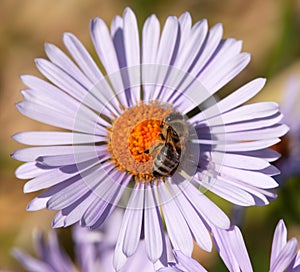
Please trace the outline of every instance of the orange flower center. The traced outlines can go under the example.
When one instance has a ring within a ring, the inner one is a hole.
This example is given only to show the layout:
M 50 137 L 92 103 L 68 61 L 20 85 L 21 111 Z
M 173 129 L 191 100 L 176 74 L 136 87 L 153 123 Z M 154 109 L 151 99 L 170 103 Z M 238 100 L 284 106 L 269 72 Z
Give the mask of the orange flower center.
M 137 162 L 145 162 L 151 159 L 151 155 L 149 153 L 145 153 L 145 151 L 150 149 L 150 148 L 155 142 L 159 141 L 159 135 L 162 131 L 160 126 L 162 122 L 158 120 L 147 120 L 140 123 L 136 126 L 133 129 L 129 137 L 129 143 L 128 143 L 131 154 Z
M 161 125 L 164 118 L 171 113 L 171 107 L 162 106 L 157 103 L 153 102 L 149 104 L 143 104 L 141 101 L 141 104 L 125 110 L 118 118 L 114 120 L 112 127 L 110 129 L 109 150 L 112 162 L 121 170 L 126 171 L 134 176 L 135 180 L 146 182 L 154 180 L 152 173 L 153 157 L 148 153 L 150 147 L 160 141 L 159 134 L 162 133 Z

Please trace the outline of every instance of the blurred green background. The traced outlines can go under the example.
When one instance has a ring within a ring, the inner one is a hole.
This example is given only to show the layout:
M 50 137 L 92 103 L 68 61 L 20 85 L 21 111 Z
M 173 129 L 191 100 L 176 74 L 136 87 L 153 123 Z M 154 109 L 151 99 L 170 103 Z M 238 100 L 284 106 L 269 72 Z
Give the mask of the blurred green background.
M 168 15 L 179 15 L 185 11 L 190 11 L 194 22 L 207 17 L 210 27 L 222 21 L 224 28 L 224 37 L 234 37 L 243 41 L 243 51 L 252 53 L 252 61 L 241 74 L 223 89 L 223 93 L 227 93 L 256 77 L 268 77 L 268 84 L 255 100 L 274 100 L 279 102 L 289 76 L 294 74 L 300 79 L 300 1 L 284 0 L 254 0 L 250 1 L 234 0 L 188 0 L 184 1 L 158 0 L 131 1 L 115 0 L 0 0 L 0 7 L 0 156 L 0 269 L 23 271 L 10 254 L 10 250 L 16 246 L 32 252 L 32 230 L 36 228 L 49 229 L 53 215 L 51 211 L 25 212 L 26 205 L 35 196 L 34 194 L 24 195 L 22 189 L 24 181 L 14 178 L 14 172 L 19 163 L 10 158 L 10 154 L 22 146 L 11 140 L 11 135 L 20 131 L 49 129 L 47 126 L 21 116 L 15 108 L 15 103 L 21 99 L 20 90 L 25 87 L 19 79 L 20 74 L 32 74 L 39 75 L 34 65 L 34 57 L 45 57 L 42 44 L 49 42 L 63 47 L 61 39 L 63 32 L 72 32 L 86 45 L 89 50 L 93 50 L 89 34 L 89 20 L 97 16 L 101 17 L 109 24 L 115 14 L 121 14 L 126 6 L 130 6 L 136 13 L 140 27 L 149 14 L 156 13 L 162 24 Z M 288 180 L 282 191 L 278 191 L 279 196 L 278 200 L 266 207 L 255 207 L 245 210 L 245 218 L 242 228 L 246 242 L 255 271 L 267 271 L 272 237 L 275 226 L 279 218 L 284 218 L 289 230 L 289 237 L 296 236 L 300 241 L 300 183 L 298 177 Z M 200 259 L 204 266 L 211 271 L 227 271 L 215 252 L 208 254 L 195 249 L 195 257 Z M 223 201 L 217 200 L 226 211 L 230 211 L 231 206 Z

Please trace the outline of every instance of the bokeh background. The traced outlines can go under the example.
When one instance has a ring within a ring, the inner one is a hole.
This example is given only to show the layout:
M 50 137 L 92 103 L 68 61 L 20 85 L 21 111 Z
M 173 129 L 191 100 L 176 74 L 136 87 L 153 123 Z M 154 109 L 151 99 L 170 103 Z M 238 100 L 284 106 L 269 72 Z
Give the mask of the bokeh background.
M 223 94 L 229 93 L 246 82 L 256 77 L 268 77 L 267 87 L 254 99 L 259 100 L 272 100 L 280 102 L 288 81 L 292 75 L 300 80 L 300 1 L 286 0 L 254 0 L 250 1 L 236 0 L 188 0 L 182 1 L 160 0 L 84 0 L 0 0 L 0 268 L 12 271 L 22 271 L 21 267 L 12 257 L 10 252 L 13 247 L 20 247 L 32 253 L 32 229 L 41 228 L 46 231 L 50 228 L 53 215 L 51 211 L 25 212 L 26 206 L 35 194 L 26 195 L 22 193 L 24 181 L 15 179 L 14 172 L 20 163 L 10 158 L 11 153 L 22 146 L 11 139 L 11 135 L 20 131 L 50 129 L 45 125 L 27 119 L 17 112 L 14 104 L 21 99 L 20 90 L 25 87 L 19 79 L 20 74 L 39 74 L 34 64 L 34 57 L 45 57 L 43 45 L 47 41 L 63 48 L 61 38 L 63 32 L 72 32 L 86 45 L 89 50 L 93 50 L 89 34 L 89 19 L 100 16 L 109 24 L 115 14 L 121 14 L 126 6 L 130 6 L 136 13 L 140 27 L 149 14 L 156 13 L 162 24 L 168 15 L 179 15 L 185 11 L 190 11 L 194 22 L 207 17 L 210 27 L 222 21 L 224 28 L 224 37 L 234 37 L 243 41 L 243 51 L 252 53 L 252 61 L 242 73 L 222 90 Z M 279 218 L 284 218 L 289 230 L 289 237 L 296 236 L 300 241 L 300 181 L 298 177 L 287 179 L 278 192 L 278 200 L 266 207 L 255 207 L 244 210 L 241 226 L 255 271 L 267 271 L 272 237 L 275 226 Z M 215 252 L 207 254 L 195 249 L 195 256 L 211 271 L 227 271 Z M 70 241 L 68 230 L 59 230 L 67 248 Z M 231 207 L 227 202 L 216 199 L 226 211 L 230 212 Z M 299 102 L 295 107 L 300 107 Z

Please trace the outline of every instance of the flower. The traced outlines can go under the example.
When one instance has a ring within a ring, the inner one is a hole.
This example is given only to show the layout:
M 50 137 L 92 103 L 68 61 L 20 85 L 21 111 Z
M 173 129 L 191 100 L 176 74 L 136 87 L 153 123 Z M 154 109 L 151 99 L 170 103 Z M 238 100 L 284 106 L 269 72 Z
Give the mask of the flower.
M 74 272 L 78 271 L 87 272 L 101 271 L 110 272 L 114 272 L 113 263 L 113 256 L 118 230 L 120 225 L 116 224 L 120 219 L 121 211 L 117 210 L 112 217 L 104 226 L 100 231 L 91 231 L 86 228 L 82 228 L 78 224 L 73 227 L 72 232 L 73 243 L 72 248 L 75 254 L 75 258 L 74 263 L 59 243 L 58 234 L 53 231 L 48 232 L 47 239 L 43 239 L 42 231 L 34 231 L 35 250 L 38 257 L 35 258 L 19 249 L 14 249 L 13 254 L 19 261 L 26 270 L 31 271 L 58 272 Z M 142 242 L 136 255 L 129 259 L 125 266 L 120 270 L 121 272 L 132 271 L 137 271 L 154 272 L 153 264 L 147 259 L 144 245 Z
M 287 230 L 283 220 L 281 219 L 278 223 L 275 230 L 273 238 L 271 254 L 270 263 L 270 272 L 275 272 L 288 271 L 295 272 L 300 271 L 300 251 L 297 252 L 298 242 L 296 238 L 292 238 L 287 242 Z
M 102 271 L 109 272 L 114 272 L 113 263 L 114 239 L 111 234 L 107 240 L 107 231 L 92 231 L 75 224 L 73 228 L 73 249 L 75 252 L 75 264 L 70 258 L 59 243 L 58 235 L 53 230 L 49 232 L 45 241 L 43 238 L 42 232 L 38 231 L 34 232 L 34 238 L 37 257 L 35 258 L 19 249 L 14 249 L 13 254 L 27 271 L 62 272 L 68 271 L 73 272 L 79 271 L 86 272 Z M 127 271 L 161 272 L 165 271 L 186 272 L 202 272 L 206 271 L 198 262 L 191 258 L 184 255 L 179 251 L 174 251 L 174 257 L 176 262 L 169 262 L 167 267 L 155 269 L 153 265 L 147 258 L 145 247 L 145 243 L 141 241 L 137 253 L 133 257 L 129 258 L 127 263 L 120 271 L 126 272 Z M 156 266 L 160 267 L 163 265 L 159 262 Z
M 249 272 L 253 271 L 252 267 L 245 244 L 242 234 L 237 226 L 232 226 L 229 230 L 215 229 L 214 232 L 214 240 L 220 255 L 229 271 L 240 271 Z M 296 238 L 292 238 L 287 242 L 287 230 L 283 220 L 281 219 L 278 223 L 275 230 L 273 238 L 270 262 L 270 272 L 284 272 L 282 271 L 295 272 L 300 271 L 300 250 L 298 250 L 298 242 Z
M 300 123 L 299 121 L 300 113 L 296 104 L 299 98 L 299 87 L 300 89 L 299 80 L 294 76 L 289 79 L 285 88 L 284 87 L 283 98 L 281 104 L 281 110 L 284 117 L 283 121 L 288 125 L 290 129 L 288 133 L 284 136 L 283 141 L 274 147 L 279 150 L 282 155 L 281 159 L 277 162 L 277 166 L 281 171 L 280 175 L 276 176 L 276 179 L 279 184 L 281 184 L 288 178 L 300 174 L 299 168 L 300 158 Z
M 231 38 L 222 41 L 223 28 L 219 23 L 209 30 L 207 20 L 201 20 L 192 26 L 190 13 L 185 13 L 178 18 L 172 16 L 167 18 L 161 33 L 158 19 L 153 15 L 146 20 L 142 30 L 141 47 L 136 17 L 128 7 L 122 17 L 116 16 L 112 22 L 110 31 L 100 18 L 92 19 L 90 32 L 95 49 L 106 73 L 105 77 L 95 62 L 80 41 L 70 33 L 64 34 L 63 41 L 72 59 L 52 44 L 46 44 L 45 50 L 49 60 L 36 59 L 37 68 L 50 82 L 29 75 L 21 76 L 28 89 L 22 92 L 24 100 L 17 104 L 18 110 L 28 117 L 65 130 L 57 131 L 20 132 L 14 135 L 14 139 L 21 143 L 36 146 L 19 150 L 12 155 L 15 159 L 26 162 L 16 170 L 16 177 L 23 179 L 32 179 L 23 186 L 26 193 L 48 188 L 30 202 L 27 209 L 31 211 L 45 208 L 59 211 L 53 221 L 53 227 L 69 226 L 79 221 L 81 225 L 94 229 L 100 227 L 118 205 L 126 208 L 115 251 L 114 266 L 118 271 L 130 256 L 134 255 L 143 235 L 148 257 L 153 263 L 165 257 L 165 227 L 173 248 L 180 251 L 187 257 L 191 256 L 194 241 L 204 249 L 210 252 L 212 245 L 210 231 L 215 227 L 227 230 L 231 225 L 226 214 L 203 193 L 208 190 L 235 204 L 243 206 L 265 205 L 277 196 L 273 190 L 278 185 L 271 177 L 279 172 L 269 162 L 277 158 L 279 154 L 267 148 L 279 141 L 278 137 L 286 133 L 287 127 L 279 122 L 282 117 L 276 103 L 266 102 L 242 105 L 260 91 L 266 82 L 261 78 L 251 81 L 220 101 L 214 100 L 214 94 L 237 75 L 250 61 L 249 53 L 241 53 L 242 42 Z
M 38 231 L 34 233 L 34 236 L 36 251 L 38 255 L 37 258 L 35 258 L 18 249 L 13 249 L 13 254 L 27 271 L 43 271 L 47 272 L 53 271 L 57 272 L 64 271 L 76 271 L 76 268 L 69 257 L 61 247 L 59 244 L 58 238 L 54 231 L 48 234 L 48 241 L 46 242 L 43 241 L 42 233 Z

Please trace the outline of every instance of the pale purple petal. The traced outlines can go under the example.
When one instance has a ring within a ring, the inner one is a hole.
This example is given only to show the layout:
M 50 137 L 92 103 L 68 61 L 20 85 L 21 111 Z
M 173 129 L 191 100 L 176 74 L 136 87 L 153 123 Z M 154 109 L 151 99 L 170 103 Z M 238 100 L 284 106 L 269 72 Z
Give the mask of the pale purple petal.
M 60 132 L 48 131 L 50 132 L 42 131 L 32 131 L 28 132 L 21 132 L 12 136 L 15 140 L 23 144 L 32 145 L 60 145 L 75 144 L 94 143 L 104 141 L 106 138 L 103 136 L 98 135 L 86 134 L 66 132 Z
M 18 110 L 23 114 L 29 117 L 38 121 L 46 123 L 54 126 L 77 131 L 88 133 L 97 133 L 97 130 L 103 131 L 101 127 L 97 123 L 105 125 L 106 123 L 101 120 L 104 120 L 87 108 L 73 99 L 74 103 L 71 103 L 72 99 L 69 100 L 70 107 L 66 110 L 65 103 L 63 103 L 63 99 L 60 99 L 60 96 L 55 97 L 43 96 L 32 90 L 26 90 L 21 92 L 26 100 L 20 102 L 16 105 Z
M 146 244 L 145 244 L 148 257 L 152 262 L 156 262 L 162 254 L 163 248 L 163 238 L 162 234 L 163 232 L 163 228 L 161 220 L 161 216 L 159 212 L 157 203 L 155 199 L 153 190 L 150 185 L 145 187 L 145 199 L 144 222 L 144 232 L 145 240 Z
M 155 82 L 156 76 L 156 72 L 157 74 L 155 63 L 159 44 L 160 32 L 160 24 L 156 16 L 152 15 L 145 21 L 143 29 L 142 48 L 142 79 L 144 94 L 144 101 L 150 101 L 153 96 L 153 92 L 156 87 L 152 84 L 148 83 Z
M 81 69 L 86 75 L 93 84 L 96 84 L 99 80 L 103 78 L 103 76 L 100 70 L 88 52 L 82 44 L 73 34 L 69 33 L 65 33 L 63 36 L 63 41 L 67 49 Z
M 300 252 L 299 250 L 296 256 L 290 265 L 287 270 L 289 272 L 299 272 L 300 270 Z
M 102 175 L 98 178 L 98 182 L 95 182 L 95 185 L 91 188 L 94 194 L 98 196 L 98 197 L 89 207 L 85 212 L 82 218 L 81 224 L 84 226 L 90 226 L 94 228 L 94 225 L 98 223 L 99 219 L 103 216 L 103 221 L 107 216 L 106 212 L 108 212 L 107 207 L 109 207 L 111 203 L 113 203 L 112 199 L 116 196 L 118 191 L 124 192 L 123 191 L 127 184 L 121 185 L 125 174 L 119 175 L 118 170 L 114 169 L 112 170 L 108 168 L 105 172 L 100 174 Z M 85 179 L 89 186 L 93 185 L 94 181 Z M 123 180 L 126 181 L 126 179 Z
M 260 150 L 270 146 L 274 145 L 279 142 L 280 142 L 280 139 L 276 138 L 274 139 L 270 139 L 257 141 L 247 142 L 241 142 L 225 144 L 218 144 L 215 146 L 214 147 L 214 151 L 217 151 L 224 152 L 225 148 L 228 152 L 242 152 L 256 150 Z
M 130 8 L 126 8 L 123 15 L 124 37 L 124 42 L 125 50 L 127 65 L 129 67 L 135 67 L 139 66 L 141 62 L 140 59 L 139 33 L 136 18 L 133 12 Z M 134 100 L 134 104 L 140 103 L 140 68 L 136 69 L 128 69 L 129 84 L 131 93 Z
M 218 135 L 218 133 L 215 133 L 216 137 L 221 137 L 220 141 L 232 142 L 235 141 L 252 141 L 268 139 L 274 137 L 281 137 L 287 133 L 289 129 L 286 125 L 282 124 L 278 124 L 269 127 L 251 130 L 244 130 L 239 132 L 235 132 L 231 133 L 231 132 L 227 133 L 224 136 L 225 139 L 223 141 L 223 135 Z
M 238 106 L 246 102 L 254 96 L 262 89 L 265 84 L 266 80 L 262 78 L 258 78 L 256 79 L 251 81 L 240 88 L 238 89 L 234 92 L 221 100 L 216 104 L 204 110 L 203 113 L 207 118 L 214 115 L 214 114 L 218 113 L 218 114 L 226 112 L 233 109 Z
M 46 43 L 45 46 L 45 51 L 49 59 L 52 62 L 65 71 L 71 76 L 86 87 L 87 89 L 91 89 L 93 86 L 93 84 L 83 73 L 65 53 L 53 44 Z M 69 34 L 64 34 L 64 36 L 65 36 Z
M 131 107 L 133 102 L 132 97 L 130 90 L 128 75 L 128 69 L 121 69 L 127 67 L 126 51 L 125 47 L 124 38 L 124 20 L 120 16 L 116 16 L 113 20 L 111 24 L 111 34 L 114 48 L 116 53 L 117 61 L 119 67 L 117 71 L 111 75 L 109 79 L 114 87 L 116 92 L 122 97 L 120 98 L 124 105 Z M 124 86 L 121 88 L 119 87 L 117 90 L 115 86 Z
M 118 236 L 118 239 L 116 244 L 113 259 L 113 265 L 116 271 L 118 271 L 123 267 L 126 262 L 127 258 L 125 254 L 123 252 L 123 248 L 124 238 L 126 230 L 126 228 L 122 228 L 121 226 Z
M 215 126 L 221 124 L 218 122 L 222 121 L 222 125 L 223 124 L 230 124 L 230 123 L 246 121 L 258 118 L 262 118 L 274 115 L 278 112 L 278 104 L 277 104 L 273 102 L 258 102 L 256 103 L 250 104 L 242 106 L 222 114 L 222 120 L 221 120 L 219 116 L 211 118 L 208 119 L 210 123 L 214 125 Z
M 272 247 L 271 253 L 272 252 L 270 260 L 270 265 L 273 266 L 275 261 L 279 255 L 285 245 L 286 245 L 287 241 L 287 230 L 283 220 L 281 218 L 278 223 L 275 230 L 273 238 Z
M 98 18 L 92 20 L 90 25 L 91 33 L 92 40 L 97 53 L 108 75 L 108 79 L 109 79 L 122 105 L 127 105 L 127 101 L 124 92 L 123 94 L 124 87 L 122 78 L 119 69 L 121 68 L 118 59 L 117 53 L 114 46 L 113 40 L 106 25 L 102 19 Z M 122 33 L 119 31 L 120 35 Z
M 196 76 L 198 73 L 202 71 L 207 63 L 208 60 L 210 59 L 220 43 L 222 38 L 223 33 L 223 29 L 221 24 L 217 24 L 210 29 L 207 36 L 207 41 L 206 39 L 205 45 L 202 50 L 201 55 L 191 71 L 192 74 Z
M 199 76 L 199 79 L 204 86 L 208 89 L 210 90 L 211 94 L 215 93 L 218 90 L 231 80 L 247 66 L 250 61 L 250 55 L 247 53 L 239 53 L 241 54 L 235 56 L 232 58 L 227 62 L 221 66 L 217 66 L 217 69 L 214 68 L 212 71 L 209 72 L 213 74 L 210 74 L 204 75 L 204 73 Z M 212 77 L 210 81 L 207 78 L 208 75 Z
M 190 33 L 192 26 L 192 20 L 191 16 L 189 12 L 184 12 L 178 19 L 178 20 L 180 27 L 180 40 L 179 51 L 183 49 L 185 45 L 188 40 L 188 37 Z
M 267 189 L 272 188 L 278 187 L 278 183 L 271 177 L 260 172 L 252 171 L 241 169 L 232 168 L 224 166 L 223 168 L 222 166 L 222 175 L 223 177 L 227 177 L 230 179 L 236 179 L 255 187 Z
M 242 188 L 244 187 L 240 188 L 234 183 L 226 182 L 228 181 L 220 178 L 217 178 L 212 185 L 208 183 L 208 184 L 204 182 L 199 182 L 200 185 L 209 190 L 215 194 L 220 196 L 225 199 L 237 205 L 244 206 L 248 206 L 255 205 L 255 200 L 251 195 L 251 194 L 247 192 L 247 188 Z
M 186 31 L 180 24 L 181 28 L 180 47 L 178 52 L 178 56 L 174 62 L 174 66 L 186 71 L 190 70 L 194 61 L 197 60 L 197 56 L 203 44 L 205 37 L 207 33 L 208 26 L 206 20 L 201 20 L 194 25 L 191 31 Z
M 171 63 L 173 55 L 176 54 L 176 45 L 179 26 L 178 25 L 178 21 L 176 17 L 171 16 L 167 18 L 167 19 L 163 28 L 159 45 L 156 59 L 155 63 L 157 64 L 157 70 L 156 72 L 157 82 L 164 83 L 168 72 L 168 67 Z M 159 83 L 155 89 L 153 93 L 152 99 L 158 99 L 160 96 L 162 87 Z
M 186 184 L 180 184 L 179 186 L 182 191 L 189 200 L 194 207 L 199 213 L 202 217 L 203 216 L 206 221 L 211 223 L 216 226 L 226 229 L 229 228 L 230 224 L 229 218 L 226 215 L 221 209 L 197 189 L 192 185 L 190 184 L 184 183 Z
M 264 149 L 251 151 L 239 152 L 237 153 L 241 155 L 245 155 L 247 156 L 260 158 L 265 160 L 269 162 L 272 162 L 276 160 L 280 157 L 280 154 L 276 151 L 272 149 L 266 148 Z
M 284 271 L 292 262 L 297 254 L 298 242 L 296 239 L 297 238 L 292 238 L 287 242 L 280 252 L 277 257 L 274 261 L 270 268 L 270 272 Z
M 91 37 L 97 53 L 108 74 L 111 74 L 115 72 L 119 69 L 119 66 L 115 49 L 114 48 L 112 40 L 110 35 L 109 30 L 103 20 L 99 18 L 95 18 L 97 19 L 92 20 L 90 25 L 91 31 Z
M 238 227 L 234 226 L 229 229 L 225 230 L 217 228 L 213 228 L 212 231 L 216 246 L 222 259 L 229 270 L 230 271 L 234 271 L 238 272 L 243 271 L 248 272 L 253 271 L 251 264 L 245 244 L 241 233 Z
M 50 199 L 50 196 L 48 196 L 40 195 L 36 197 L 28 204 L 27 209 L 27 211 L 34 211 L 46 208 L 47 201 Z
M 242 169 L 256 170 L 260 170 L 270 166 L 269 162 L 264 159 L 248 156 L 237 154 L 229 153 L 225 153 L 221 156 L 223 156 L 222 164 L 226 166 L 231 167 Z
M 173 65 L 178 69 L 171 69 L 171 74 L 168 75 L 168 79 L 165 83 L 165 85 L 171 87 L 169 88 L 174 88 L 174 91 L 164 93 L 163 99 L 169 102 L 174 104 L 174 107 L 178 107 L 180 110 L 183 106 L 183 99 L 180 99 L 183 92 L 189 98 L 191 98 L 191 93 L 193 82 L 197 80 L 197 78 L 188 75 L 187 72 L 191 70 L 194 64 L 198 58 L 206 36 L 208 28 L 207 21 L 205 20 L 201 20 L 194 25 L 191 31 L 189 26 L 187 26 L 180 24 L 180 42 L 178 51 L 178 55 L 175 60 Z M 195 87 L 197 95 L 201 94 L 201 91 Z M 199 83 L 195 85 L 200 85 Z M 194 106 L 197 104 L 195 102 Z
M 13 252 L 14 257 L 21 263 L 23 267 L 27 269 L 29 271 L 51 272 L 55 272 L 51 266 L 44 262 L 34 258 L 18 249 L 14 249 Z
M 124 220 L 123 227 L 126 228 L 124 237 L 123 250 L 124 254 L 128 257 L 132 255 L 136 252 L 140 238 L 143 217 L 144 201 L 144 186 L 141 182 L 141 184 L 135 187 L 132 192 L 128 203 L 126 209 L 124 216 Z
M 22 179 L 28 179 L 33 178 L 42 174 L 49 171 L 49 170 L 37 167 L 36 162 L 28 162 L 21 165 L 16 169 L 15 174 L 17 178 Z
M 225 126 L 219 123 L 211 123 L 212 126 L 210 131 L 212 133 L 210 134 L 219 133 L 236 132 L 246 130 L 257 129 L 271 126 L 278 123 L 282 120 L 282 116 L 283 115 L 278 112 L 274 114 L 273 115 L 257 119 L 234 123 L 228 124 Z M 201 116 L 199 120 L 200 121 L 205 116 Z M 215 120 L 216 122 L 220 116 Z M 194 120 L 195 118 L 196 117 L 191 118 Z
M 227 179 L 222 176 L 217 178 L 220 180 L 220 181 L 233 186 L 233 188 L 236 187 L 241 189 L 250 194 L 255 202 L 255 205 L 265 205 L 269 204 L 270 200 L 274 200 L 277 196 L 275 192 L 269 190 L 265 190 L 260 188 L 255 187 L 251 185 L 237 180 L 238 179 L 232 179 L 234 178 Z
M 176 259 L 178 263 L 186 269 L 195 272 L 203 272 L 208 271 L 202 267 L 198 262 L 193 259 L 188 257 L 184 255 L 181 251 L 175 250 L 174 253 Z
M 42 173 L 41 170 L 38 175 L 34 176 L 34 178 L 26 183 L 24 187 L 24 192 L 31 192 L 46 188 L 57 184 L 65 180 L 76 177 L 76 176 L 80 177 L 82 176 L 78 176 L 79 172 L 78 167 L 82 171 L 88 169 L 86 168 L 95 169 L 92 164 L 97 164 L 106 159 L 103 156 L 102 159 L 97 158 L 93 163 L 87 165 L 85 164 L 81 164 L 77 163 L 73 165 L 68 165 L 65 167 L 56 168 L 50 167 L 41 167 L 43 165 L 35 163 L 36 167 L 40 166 L 38 169 L 44 169 Z M 76 157 L 79 158 L 81 154 Z M 57 157 L 52 157 L 55 158 Z
M 98 197 L 98 196 L 94 194 L 91 192 L 83 196 L 78 202 L 79 203 L 72 204 L 61 211 L 64 215 L 65 213 L 63 221 L 63 226 L 67 227 L 75 223 L 80 221 L 83 216 L 85 212 L 91 204 L 95 202 Z
M 102 213 L 98 220 L 91 227 L 91 229 L 96 229 L 100 228 L 105 221 L 112 213 L 115 209 L 119 203 L 126 189 L 128 189 L 127 187 L 132 178 L 130 174 L 116 172 L 116 174 L 113 178 L 115 184 L 109 189 L 105 195 L 104 193 L 100 191 L 101 187 L 96 187 L 96 193 L 98 189 L 98 197 L 100 196 L 105 199 L 105 201 L 109 203 L 105 208 L 104 211 L 100 210 L 101 211 L 98 211 Z
M 173 247 L 182 251 L 186 256 L 191 256 L 193 248 L 193 241 L 191 233 L 187 224 L 181 212 L 177 212 L 176 217 L 174 217 L 174 211 L 178 211 L 178 207 L 174 201 L 169 198 L 175 197 L 170 194 L 167 189 L 166 184 L 160 183 L 157 187 L 159 197 L 161 198 L 161 204 L 164 215 L 164 217 L 168 234 Z
M 97 146 L 84 145 L 80 145 L 78 146 L 53 146 L 37 147 L 33 147 L 21 149 L 13 153 L 12 156 L 14 158 L 21 161 L 35 161 L 37 158 L 45 156 L 65 155 L 70 154 L 77 154 L 78 156 L 83 153 L 90 152 L 95 152 L 95 154 L 97 150 L 103 150 L 103 147 Z
M 283 271 L 286 269 L 289 271 L 298 271 L 297 264 L 297 254 L 298 242 L 295 237 L 287 241 L 287 230 L 284 222 L 281 218 L 278 223 L 275 230 L 273 238 L 271 254 L 270 261 L 270 271 Z
M 195 240 L 200 247 L 207 251 L 211 251 L 212 247 L 212 243 L 210 235 L 207 229 L 202 220 L 197 213 L 191 204 L 186 198 L 177 186 L 178 185 L 171 185 L 170 183 L 170 188 L 174 196 L 174 200 L 176 203 L 180 211 L 188 224 L 191 231 Z
M 145 248 L 145 241 L 141 240 L 138 247 L 136 252 L 133 256 L 129 257 L 126 263 L 119 272 L 138 271 L 149 272 L 153 272 L 155 271 L 153 265 L 153 263 L 147 258 Z

